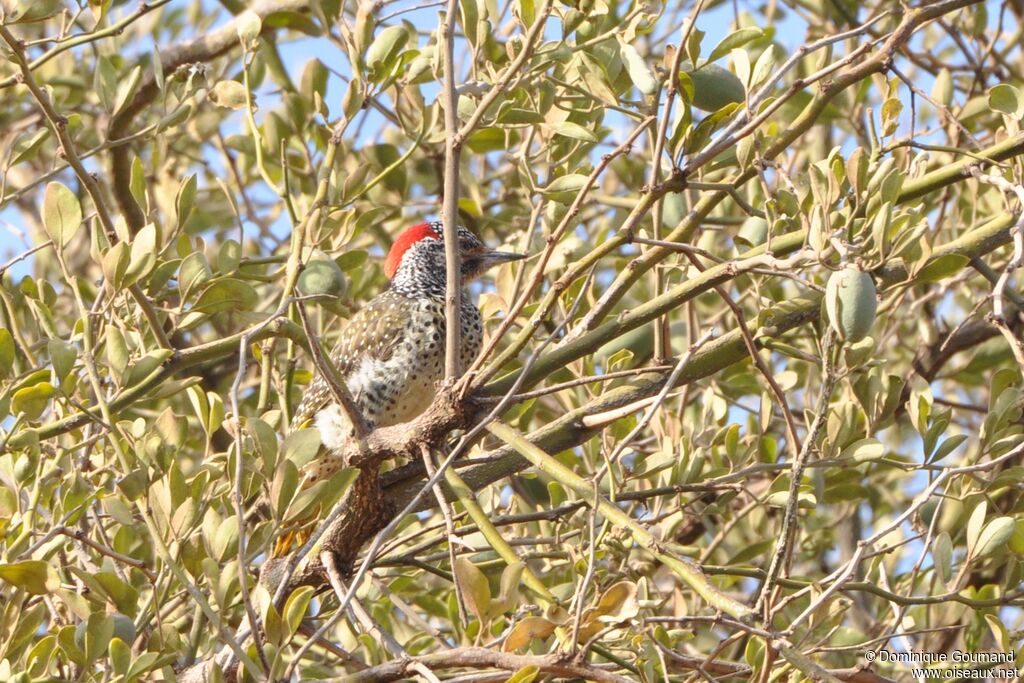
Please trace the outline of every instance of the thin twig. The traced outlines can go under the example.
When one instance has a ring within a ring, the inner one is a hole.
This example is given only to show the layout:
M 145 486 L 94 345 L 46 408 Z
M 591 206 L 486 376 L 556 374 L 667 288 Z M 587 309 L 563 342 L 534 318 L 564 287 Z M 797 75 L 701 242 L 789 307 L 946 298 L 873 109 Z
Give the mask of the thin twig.
M 0 37 L 11 49 L 21 72 L 15 76 L 17 81 L 27 86 L 45 117 L 60 144 L 60 154 L 66 159 L 92 200 L 98 217 L 105 232 L 112 241 L 116 240 L 114 222 L 108 209 L 103 191 L 96 177 L 85 169 L 78 155 L 67 128 L 69 120 L 56 111 L 48 93 L 37 84 L 27 60 L 23 44 L 5 27 L 0 24 Z M 136 283 L 129 286 L 128 290 L 136 301 L 148 322 L 155 340 L 163 348 L 168 349 L 172 348 L 152 303 Z
M 607 472 L 610 465 L 616 462 L 624 451 L 638 434 L 646 428 L 661 405 L 665 400 L 692 358 L 694 353 L 710 341 L 716 333 L 716 329 L 712 327 L 698 338 L 677 361 L 664 386 L 654 398 L 644 414 L 633 429 L 616 444 L 616 448 L 594 476 L 594 481 L 600 481 Z
M 461 149 L 462 141 L 458 129 L 458 95 L 455 82 L 454 48 L 456 15 L 458 8 L 458 0 L 449 0 L 441 28 L 443 71 L 443 98 L 445 141 L 444 176 L 442 214 L 446 269 L 445 313 L 446 328 L 445 337 L 445 379 L 451 381 L 461 376 L 461 306 L 462 284 L 458 228 L 458 215 Z
M 766 579 L 755 604 L 755 612 L 763 607 L 770 609 L 770 596 L 775 587 L 775 582 L 781 571 L 791 550 L 799 505 L 799 496 L 803 474 L 811 451 L 816 448 L 818 436 L 827 422 L 832 393 L 836 379 L 835 370 L 833 366 L 833 353 L 835 342 L 834 332 L 828 328 L 822 343 L 822 384 L 815 410 L 815 416 L 797 456 L 792 463 L 788 496 L 781 533 L 771 560 L 768 566 Z
M 323 378 L 336 402 L 345 412 L 353 427 L 354 436 L 358 440 L 364 439 L 372 430 L 354 399 L 328 357 L 324 353 L 318 338 L 313 329 L 302 301 L 297 301 L 296 306 L 303 328 L 309 341 L 310 350 L 318 375 Z
M 992 290 L 993 310 L 993 323 L 1005 337 L 1020 368 L 1024 371 L 1024 342 L 1013 331 L 1008 323 L 1004 299 L 1006 288 L 1013 273 L 1024 266 L 1024 185 L 1011 183 L 1003 177 L 984 173 L 976 167 L 972 167 L 971 174 L 981 182 L 995 186 L 1004 192 L 1016 194 L 1021 206 L 1017 219 L 1011 230 L 1014 250 L 1010 260 L 1004 268 Z

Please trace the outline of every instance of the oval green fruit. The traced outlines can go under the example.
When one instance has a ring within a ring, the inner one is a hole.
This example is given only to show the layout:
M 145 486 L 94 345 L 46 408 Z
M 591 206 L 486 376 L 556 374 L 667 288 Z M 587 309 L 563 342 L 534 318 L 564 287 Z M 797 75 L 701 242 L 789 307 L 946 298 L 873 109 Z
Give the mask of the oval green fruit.
M 828 281 L 826 288 L 826 310 L 831 326 L 843 341 L 856 342 L 866 337 L 870 331 L 874 321 L 877 309 L 875 284 L 870 274 L 854 266 L 848 266 L 842 270 L 833 272 Z
M 131 646 L 135 639 L 136 635 L 136 630 L 132 619 L 126 615 L 119 612 L 116 612 L 111 615 L 114 623 L 113 636 L 119 638 L 128 645 Z
M 20 483 L 28 483 L 36 470 L 36 464 L 33 459 L 26 454 L 19 458 L 15 464 L 14 470 L 15 480 Z
M 340 296 L 346 291 L 346 281 L 344 273 L 334 260 L 324 255 L 312 257 L 304 267 L 298 281 L 298 287 L 303 295 L 327 295 Z
M 737 76 L 725 68 L 713 63 L 705 64 L 694 70 L 689 62 L 683 62 L 679 71 L 686 73 L 693 82 L 694 90 L 692 105 L 704 111 L 714 112 L 729 104 L 743 102 L 746 96 L 744 85 Z

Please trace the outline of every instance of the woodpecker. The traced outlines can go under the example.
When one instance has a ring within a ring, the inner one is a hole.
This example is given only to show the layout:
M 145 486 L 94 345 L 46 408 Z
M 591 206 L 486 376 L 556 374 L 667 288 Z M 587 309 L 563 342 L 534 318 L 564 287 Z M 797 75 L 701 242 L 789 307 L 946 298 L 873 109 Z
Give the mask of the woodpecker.
M 444 373 L 446 320 L 445 314 L 446 266 L 443 230 L 439 221 L 411 226 L 396 239 L 385 260 L 384 271 L 390 282 L 389 287 L 359 310 L 344 326 L 329 357 L 370 427 L 384 427 L 413 420 L 431 404 Z M 306 485 L 325 479 L 338 470 L 343 462 L 337 456 L 352 435 L 352 425 L 345 412 L 335 401 L 325 379 L 318 375 L 309 385 L 291 421 L 291 431 L 312 425 L 319 431 L 322 447 L 319 456 L 305 468 Z M 492 267 L 525 258 L 519 254 L 488 249 L 475 235 L 462 226 L 458 228 L 462 287 Z M 480 312 L 464 288 L 461 295 L 460 336 L 462 367 L 467 367 L 481 350 L 483 328 Z M 293 546 L 294 538 L 279 543 L 273 555 L 280 556 Z

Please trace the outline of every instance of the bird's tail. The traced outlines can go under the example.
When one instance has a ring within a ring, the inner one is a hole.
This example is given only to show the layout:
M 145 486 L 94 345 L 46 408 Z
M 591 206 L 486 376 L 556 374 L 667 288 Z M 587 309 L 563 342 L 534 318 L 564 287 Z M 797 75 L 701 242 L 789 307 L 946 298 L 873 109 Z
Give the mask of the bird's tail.
M 280 534 L 274 544 L 271 554 L 272 558 L 282 558 L 287 556 L 296 550 L 304 546 L 312 534 L 313 529 L 312 524 L 316 517 L 311 517 L 302 521 L 306 524 L 293 528 L 287 529 Z
M 282 558 L 301 548 L 308 541 L 325 510 L 331 509 L 344 490 L 346 490 L 356 475 L 354 470 L 344 471 L 344 462 L 342 458 L 334 457 L 327 449 L 321 448 L 313 461 L 303 468 L 302 480 L 287 509 L 283 513 L 285 521 L 271 553 L 271 558 Z

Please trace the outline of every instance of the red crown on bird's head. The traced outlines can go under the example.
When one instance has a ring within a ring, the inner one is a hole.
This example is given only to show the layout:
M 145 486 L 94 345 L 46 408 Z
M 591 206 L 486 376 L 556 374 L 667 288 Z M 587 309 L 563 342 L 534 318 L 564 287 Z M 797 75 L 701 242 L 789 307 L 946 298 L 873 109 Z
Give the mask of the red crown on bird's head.
M 424 239 L 440 239 L 440 233 L 437 224 L 424 222 L 413 226 L 407 229 L 397 237 L 387 255 L 384 265 L 384 271 L 389 280 L 393 278 L 400 266 L 404 255 L 408 249 L 418 242 Z

